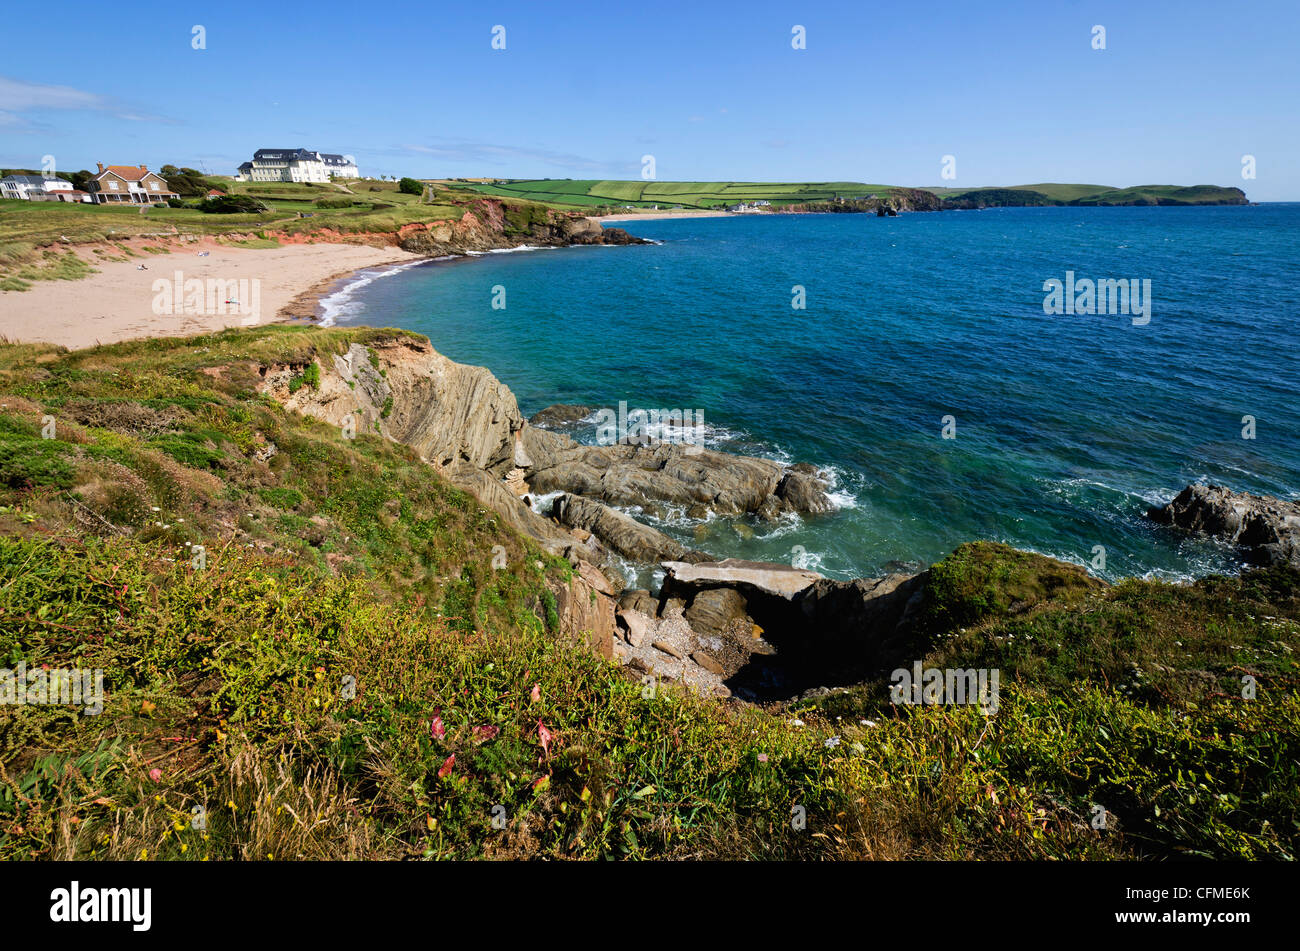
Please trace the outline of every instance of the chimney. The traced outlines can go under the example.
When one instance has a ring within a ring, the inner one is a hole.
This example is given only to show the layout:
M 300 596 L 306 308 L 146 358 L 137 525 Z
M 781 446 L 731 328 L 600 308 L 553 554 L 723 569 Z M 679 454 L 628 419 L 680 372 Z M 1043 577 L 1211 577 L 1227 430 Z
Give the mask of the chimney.
M 142 164 L 140 167 L 143 172 L 148 172 L 147 166 Z
M 99 174 L 104 172 L 104 166 L 102 162 L 97 162 L 98 170 Z

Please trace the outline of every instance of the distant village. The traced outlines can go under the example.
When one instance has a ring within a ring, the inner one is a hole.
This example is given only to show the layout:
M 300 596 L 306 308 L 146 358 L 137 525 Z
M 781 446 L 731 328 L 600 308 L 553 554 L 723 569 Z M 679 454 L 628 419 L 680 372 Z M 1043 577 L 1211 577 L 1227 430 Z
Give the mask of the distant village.
M 177 200 L 181 197 L 159 173 L 150 170 L 147 166 L 107 165 L 100 163 L 81 189 L 66 178 L 54 175 L 11 174 L 0 179 L 0 198 L 21 200 L 107 204 L 126 203 L 144 205 Z M 357 164 L 351 156 L 297 148 L 293 149 L 257 149 L 251 160 L 240 165 L 233 179 L 240 182 L 260 182 L 327 183 L 335 179 L 361 178 Z M 215 190 L 209 195 L 222 193 Z

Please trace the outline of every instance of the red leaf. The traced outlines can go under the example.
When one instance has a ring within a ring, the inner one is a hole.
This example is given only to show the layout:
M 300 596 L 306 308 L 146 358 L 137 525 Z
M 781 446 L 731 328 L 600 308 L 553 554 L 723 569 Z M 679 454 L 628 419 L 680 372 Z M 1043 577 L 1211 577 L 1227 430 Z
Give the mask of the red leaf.
M 534 684 L 530 694 L 530 702 L 538 702 L 540 699 L 540 684 Z
M 475 740 L 481 742 L 489 741 L 496 738 L 500 732 L 500 728 L 494 725 L 486 725 L 482 726 L 475 726 L 471 729 Z
M 439 778 L 445 778 L 452 770 L 455 760 L 455 754 L 452 754 L 444 761 L 437 774 Z
M 442 739 L 445 735 L 446 731 L 439 711 L 435 711 L 435 715 L 430 722 L 430 733 L 432 738 L 436 740 Z
M 554 736 L 539 717 L 537 725 L 538 729 L 538 735 L 545 755 L 549 756 L 549 746 Z

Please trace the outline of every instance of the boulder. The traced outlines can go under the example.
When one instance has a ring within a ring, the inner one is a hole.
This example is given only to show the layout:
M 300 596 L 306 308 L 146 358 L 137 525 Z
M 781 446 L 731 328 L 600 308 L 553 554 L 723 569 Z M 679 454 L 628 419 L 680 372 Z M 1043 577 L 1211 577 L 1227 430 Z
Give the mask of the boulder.
M 696 634 L 719 637 L 731 630 L 737 621 L 744 621 L 747 630 L 752 628 L 753 623 L 746 613 L 747 603 L 743 595 L 733 588 L 704 589 L 694 596 L 684 612 L 684 617 Z
M 1147 515 L 1155 522 L 1195 533 L 1209 535 L 1240 546 L 1246 558 L 1256 565 L 1291 564 L 1300 566 L 1300 502 L 1236 492 L 1220 486 L 1190 485 L 1166 505 L 1149 509 Z
M 625 641 L 634 648 L 640 648 L 654 627 L 652 618 L 638 610 L 621 610 L 616 614 L 616 619 L 623 632 Z
M 540 411 L 529 418 L 529 423 L 534 426 L 539 426 L 545 428 L 558 428 L 569 427 L 590 416 L 595 412 L 595 408 L 583 405 L 567 404 L 555 404 Z
M 790 468 L 783 476 L 775 491 L 775 496 L 785 503 L 786 507 L 796 512 L 817 513 L 831 511 L 833 506 L 826 492 L 828 485 L 827 481 L 817 475 L 807 473 L 796 468 Z
M 621 593 L 618 600 L 618 606 L 621 611 L 636 610 L 653 617 L 657 612 L 658 601 L 647 589 L 629 589 Z

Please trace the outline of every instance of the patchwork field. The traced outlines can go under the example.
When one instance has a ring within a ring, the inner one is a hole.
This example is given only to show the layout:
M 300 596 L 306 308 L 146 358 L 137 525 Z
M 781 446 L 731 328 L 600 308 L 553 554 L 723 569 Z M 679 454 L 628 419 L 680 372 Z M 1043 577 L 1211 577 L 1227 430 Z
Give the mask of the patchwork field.
M 742 202 L 766 200 L 776 206 L 829 200 L 838 196 L 848 198 L 882 197 L 895 191 L 892 186 L 847 182 L 764 183 L 746 182 L 697 182 L 590 180 L 501 180 L 486 181 L 442 181 L 452 189 L 465 189 L 496 196 L 522 198 L 578 208 L 615 207 L 714 209 Z

